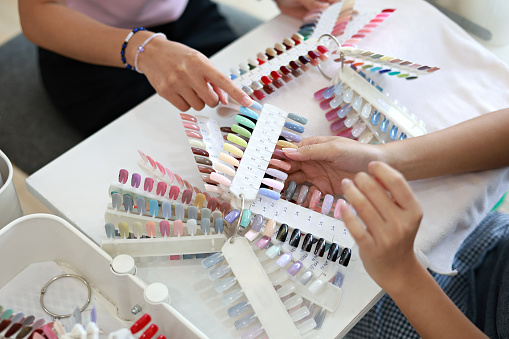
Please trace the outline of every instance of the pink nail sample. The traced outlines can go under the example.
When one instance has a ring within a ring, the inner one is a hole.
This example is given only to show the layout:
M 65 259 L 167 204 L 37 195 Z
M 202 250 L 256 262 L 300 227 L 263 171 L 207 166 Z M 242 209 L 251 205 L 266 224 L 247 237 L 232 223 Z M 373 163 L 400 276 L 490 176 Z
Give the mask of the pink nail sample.
M 152 166 L 155 170 L 157 166 L 156 166 L 155 162 L 150 156 L 146 156 L 151 166 Z
M 192 198 L 192 194 L 193 194 L 191 190 L 187 189 L 183 191 L 182 198 L 182 202 L 185 204 L 189 204 Z
M 259 240 L 257 241 L 256 246 L 260 248 L 260 249 L 264 249 L 268 244 L 270 241 L 270 237 L 266 236 L 264 236 Z
M 336 134 L 336 136 L 346 137 L 350 137 L 351 135 L 352 128 L 349 128 L 345 129 Z
M 255 240 L 259 233 L 259 232 L 254 231 L 252 230 L 248 230 L 250 231 L 246 232 L 245 236 L 248 240 L 252 242 L 253 241 Z
M 172 186 L 171 186 L 169 194 L 169 199 L 176 200 L 178 197 L 180 192 L 180 188 L 178 186 L 174 185 Z
M 328 121 L 331 121 L 337 118 L 337 113 L 341 107 L 340 105 L 339 107 L 338 107 L 327 112 L 325 116 Z
M 169 178 L 171 182 L 175 181 L 175 177 L 173 173 L 167 168 L 165 166 L 165 173 L 168 178 Z
M 219 204 L 219 200 L 216 198 L 212 198 L 208 201 L 207 208 L 210 209 L 212 211 L 216 210 Z
M 335 98 L 333 97 L 332 96 L 331 98 L 321 101 L 319 105 L 322 110 L 325 110 L 331 108 L 330 106 L 330 102 Z
M 184 183 L 182 178 L 177 174 L 174 174 L 175 178 L 176 179 L 178 184 L 181 188 L 184 187 Z
M 180 115 L 182 120 L 186 120 L 192 122 L 197 122 L 197 119 L 193 116 L 188 114 L 182 113 Z
M 226 177 L 215 172 L 213 173 L 211 173 L 210 176 L 211 180 L 228 187 L 231 185 L 231 181 L 227 178 Z
M 220 211 L 225 215 L 229 212 L 231 208 L 230 203 L 226 202 L 225 202 L 221 204 Z
M 127 182 L 128 178 L 128 171 L 125 169 L 121 169 L 119 172 L 119 182 L 123 184 L 125 184 Z
M 187 121 L 183 121 L 183 124 L 185 128 L 197 131 L 201 131 L 200 130 L 199 126 L 194 123 Z
M 167 188 L 167 184 L 164 182 L 158 182 L 156 192 L 157 195 L 164 196 L 164 195 L 166 192 Z
M 268 162 L 272 165 L 281 169 L 285 171 L 287 171 L 291 169 L 291 165 L 288 163 L 281 160 L 276 159 L 272 159 Z
M 309 206 L 310 209 L 313 210 L 317 207 L 320 201 L 320 199 L 322 195 L 321 191 L 319 191 L 318 189 L 314 191 L 310 199 Z
M 183 222 L 180 220 L 175 220 L 173 223 L 173 232 L 175 236 L 178 236 L 183 235 Z
M 170 236 L 170 225 L 168 221 L 166 220 L 164 220 L 159 222 L 160 232 L 162 236 Z
M 266 185 L 275 189 L 276 190 L 281 191 L 284 187 L 284 183 L 271 179 L 267 178 L 263 178 L 265 179 L 262 179 L 262 183 Z
M 138 150 L 138 152 L 144 162 L 144 163 L 148 163 L 148 160 L 144 152 L 140 150 Z
M 152 238 L 156 236 L 156 231 L 157 233 L 156 226 L 155 222 L 151 221 L 147 221 L 149 222 L 146 222 L 146 227 L 147 235 Z
M 341 119 L 340 119 L 331 124 L 331 130 L 333 131 L 337 131 L 343 127 L 344 126 L 345 118 Z
M 268 168 L 265 173 L 273 177 L 283 180 L 283 181 L 287 179 L 288 175 L 288 174 L 285 173 L 276 169 L 272 168 Z
M 203 135 L 202 137 L 201 133 L 195 131 L 189 130 L 185 130 L 187 136 L 190 138 L 201 139 L 199 140 L 203 139 Z
M 323 94 L 328 87 L 324 87 L 326 88 L 323 88 L 314 93 L 314 98 L 317 100 L 322 100 L 323 98 Z
M 345 204 L 346 204 L 345 200 L 341 199 L 338 199 L 338 202 L 337 200 L 334 212 L 334 218 L 339 219 L 340 219 L 342 215 L 341 214 L 340 205 Z
M 159 170 L 163 175 L 165 174 L 165 170 L 164 166 L 160 163 L 156 161 L 156 163 L 155 161 L 157 167 Z
M 186 188 L 190 190 L 193 190 L 193 186 L 186 180 L 183 180 L 183 182 Z
M 224 191 L 219 187 L 219 186 L 207 184 L 204 184 L 205 188 L 208 192 L 220 194 Z
M 150 193 L 152 191 L 154 183 L 154 180 L 151 178 L 146 177 L 144 183 L 144 189 L 145 191 Z

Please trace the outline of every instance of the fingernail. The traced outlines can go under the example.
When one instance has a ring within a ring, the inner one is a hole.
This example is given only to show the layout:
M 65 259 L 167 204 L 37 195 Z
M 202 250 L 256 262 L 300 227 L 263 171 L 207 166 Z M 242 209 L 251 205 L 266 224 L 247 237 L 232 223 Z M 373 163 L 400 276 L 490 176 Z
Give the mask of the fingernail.
M 345 186 L 350 184 L 353 182 L 349 179 L 345 178 L 342 180 L 342 186 Z
M 222 90 L 221 90 L 223 101 L 224 104 L 227 105 L 229 104 L 228 100 L 228 96 L 226 92 Z
M 253 104 L 253 100 L 248 96 L 247 95 L 243 97 L 241 101 L 243 102 L 241 102 L 243 106 L 251 106 Z
M 282 148 L 282 151 L 286 153 L 297 153 L 298 151 L 298 149 L 296 148 Z

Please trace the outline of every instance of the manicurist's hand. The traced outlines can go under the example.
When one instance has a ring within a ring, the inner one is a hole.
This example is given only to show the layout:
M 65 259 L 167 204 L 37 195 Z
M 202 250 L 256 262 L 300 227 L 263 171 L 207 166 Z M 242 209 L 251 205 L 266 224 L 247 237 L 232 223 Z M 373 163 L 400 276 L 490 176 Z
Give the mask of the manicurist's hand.
M 328 7 L 332 3 L 339 1 L 340 0 L 275 0 L 282 13 L 292 16 L 296 18 L 301 19 L 308 13 L 314 10 L 324 9 Z
M 138 67 L 146 76 L 158 94 L 170 102 L 181 111 L 186 111 L 191 108 L 200 111 L 206 106 L 215 107 L 219 102 L 228 105 L 228 95 L 242 105 L 249 106 L 253 103 L 252 99 L 248 96 L 224 74 L 220 72 L 208 58 L 201 53 L 185 45 L 167 40 L 163 37 L 156 37 L 146 46 L 144 51 L 139 54 Z
M 298 144 L 298 149 L 284 148 L 285 155 L 292 160 L 290 173 L 288 179 L 297 182 L 297 184 L 308 182 L 318 189 L 324 194 L 343 194 L 341 180 L 345 178 L 352 178 L 357 173 L 361 171 L 367 171 L 368 162 L 382 159 L 383 154 L 379 148 L 374 145 L 364 144 L 347 138 L 331 136 L 317 136 L 304 139 Z

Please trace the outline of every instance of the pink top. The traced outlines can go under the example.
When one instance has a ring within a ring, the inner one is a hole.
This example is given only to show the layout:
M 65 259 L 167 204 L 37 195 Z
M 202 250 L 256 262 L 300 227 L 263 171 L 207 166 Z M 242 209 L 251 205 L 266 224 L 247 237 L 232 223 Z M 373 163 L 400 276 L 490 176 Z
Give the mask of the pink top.
M 105 24 L 115 27 L 122 28 L 149 27 L 168 23 L 176 20 L 181 16 L 187 5 L 188 0 L 147 0 L 143 1 L 137 0 L 67 0 L 67 6 Z

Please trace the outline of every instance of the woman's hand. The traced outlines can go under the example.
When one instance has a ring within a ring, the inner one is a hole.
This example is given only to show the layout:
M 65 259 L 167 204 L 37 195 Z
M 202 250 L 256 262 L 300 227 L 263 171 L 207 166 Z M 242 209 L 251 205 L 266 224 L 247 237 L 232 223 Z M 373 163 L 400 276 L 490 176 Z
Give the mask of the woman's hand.
M 353 180 L 347 179 L 342 180 L 343 190 L 347 199 L 357 212 L 358 216 L 364 223 L 366 227 L 362 225 L 348 205 L 344 204 L 340 206 L 343 220 L 359 247 L 359 253 L 367 272 L 385 291 L 396 291 L 403 287 L 409 275 L 413 270 L 422 268 L 414 253 L 413 247 L 416 234 L 423 215 L 420 205 L 403 176 L 398 172 L 383 162 L 371 162 L 368 167 L 368 173 L 361 172 L 355 176 Z
M 275 0 L 278 6 L 282 13 L 292 16 L 296 18 L 301 19 L 308 13 L 313 10 L 324 9 L 328 7 L 330 3 L 334 3 L 340 0 Z
M 169 41 L 161 37 L 156 37 L 146 46 L 144 51 L 139 54 L 138 65 L 139 69 L 144 72 L 152 86 L 154 87 L 158 94 L 170 102 L 181 111 L 186 111 L 192 108 L 197 111 L 202 110 L 205 106 L 214 107 L 220 102 L 226 105 L 228 104 L 228 95 L 242 105 L 249 106 L 253 103 L 252 99 L 248 96 L 225 75 L 218 70 L 208 58 L 201 53 L 180 43 Z
M 324 194 L 343 194 L 341 180 L 345 178 L 352 178 L 357 173 L 363 171 L 367 171 L 369 162 L 376 160 L 384 160 L 382 150 L 376 145 L 363 144 L 353 140 L 341 137 L 329 136 L 319 136 L 303 139 L 298 145 L 298 149 L 284 149 L 286 156 L 291 159 L 292 168 L 289 172 L 288 180 L 294 181 L 298 184 L 308 182 L 318 189 Z

